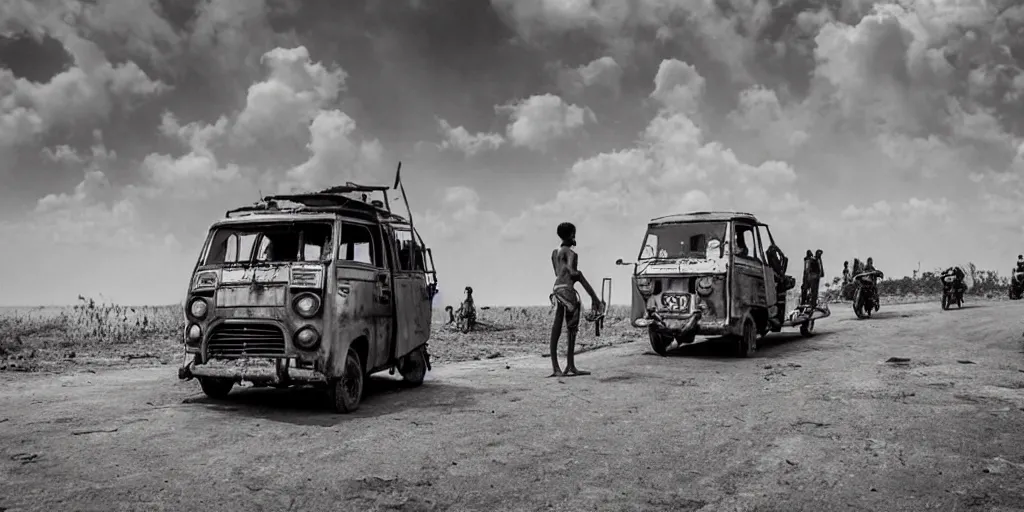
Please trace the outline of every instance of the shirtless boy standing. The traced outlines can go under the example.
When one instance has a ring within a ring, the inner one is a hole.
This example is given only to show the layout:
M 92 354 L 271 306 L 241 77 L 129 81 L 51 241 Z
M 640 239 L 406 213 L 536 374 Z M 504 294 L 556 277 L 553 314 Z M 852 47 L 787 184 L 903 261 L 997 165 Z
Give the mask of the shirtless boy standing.
M 550 298 L 556 310 L 550 341 L 550 349 L 553 368 L 553 372 L 549 377 L 589 375 L 590 372 L 577 369 L 574 364 L 574 354 L 576 337 L 578 332 L 581 314 L 580 298 L 574 287 L 576 282 L 581 283 L 591 299 L 592 309 L 596 314 L 600 300 L 582 273 L 578 269 L 578 257 L 572 248 L 576 245 L 576 228 L 572 223 L 564 222 L 557 226 L 557 233 L 561 241 L 560 247 L 552 252 L 551 258 L 556 280 Z M 557 357 L 557 347 L 561 332 L 563 320 L 566 325 L 568 342 L 567 365 L 564 372 L 560 369 Z

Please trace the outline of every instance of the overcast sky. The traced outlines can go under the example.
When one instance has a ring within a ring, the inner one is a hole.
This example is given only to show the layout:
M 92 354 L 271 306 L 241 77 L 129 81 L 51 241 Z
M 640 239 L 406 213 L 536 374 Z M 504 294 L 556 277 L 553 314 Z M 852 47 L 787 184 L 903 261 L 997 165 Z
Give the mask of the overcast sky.
M 259 194 L 358 181 L 391 184 L 399 160 L 418 230 L 433 248 L 442 290 L 440 304 L 457 304 L 464 286 L 473 285 L 478 304 L 544 304 L 553 279 L 549 259 L 559 221 L 577 223 L 581 269 L 596 286 L 604 276 L 615 279 L 616 302 L 628 302 L 628 269 L 612 262 L 636 257 L 647 219 L 662 214 L 706 209 L 750 211 L 768 223 L 796 273 L 804 250 L 822 248 L 828 275 L 837 275 L 844 259 L 870 256 L 890 277 L 966 261 L 1005 272 L 1024 249 L 1024 144 L 1024 7 L 1012 0 L 477 0 L 2 0 L 0 9 L 0 305 L 66 304 L 83 294 L 134 305 L 181 302 L 208 226 L 229 208 L 253 202 Z

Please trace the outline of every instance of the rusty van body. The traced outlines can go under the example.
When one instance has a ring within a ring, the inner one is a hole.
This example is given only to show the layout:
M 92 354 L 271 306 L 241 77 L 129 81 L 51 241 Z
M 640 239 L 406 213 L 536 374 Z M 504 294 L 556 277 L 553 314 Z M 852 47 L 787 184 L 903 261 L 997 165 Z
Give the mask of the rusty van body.
M 650 221 L 632 277 L 632 324 L 636 327 L 647 327 L 654 352 L 665 355 L 674 341 L 678 346 L 694 343 L 698 336 L 717 336 L 729 343 L 737 356 L 746 357 L 755 351 L 758 337 L 781 330 L 784 326 L 800 326 L 805 336 L 809 336 L 815 319 L 823 314 L 800 310 L 786 314 L 786 292 L 796 284 L 792 277 L 785 275 L 788 259 L 775 244 L 768 226 L 749 213 L 731 212 L 696 212 L 656 218 Z
M 325 385 L 334 410 L 344 413 L 357 409 L 363 393 L 365 378 L 376 371 L 397 369 L 408 385 L 421 385 L 429 366 L 427 343 L 430 336 L 431 306 L 437 287 L 432 255 L 408 220 L 392 213 L 384 187 L 370 187 L 351 184 L 306 194 L 269 196 L 252 206 L 232 210 L 212 225 L 190 281 L 185 304 L 185 365 L 178 371 L 181 379 L 197 378 L 205 394 L 218 399 L 228 394 L 236 382 L 247 381 L 260 386 Z M 383 192 L 384 201 L 366 199 L 373 192 Z

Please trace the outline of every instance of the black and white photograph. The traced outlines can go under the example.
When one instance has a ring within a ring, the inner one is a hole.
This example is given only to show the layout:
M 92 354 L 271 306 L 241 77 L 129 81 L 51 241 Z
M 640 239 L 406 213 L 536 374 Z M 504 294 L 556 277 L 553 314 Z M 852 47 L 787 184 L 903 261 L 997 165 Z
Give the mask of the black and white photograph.
M 0 0 L 0 511 L 341 511 L 1024 512 L 1024 0 Z

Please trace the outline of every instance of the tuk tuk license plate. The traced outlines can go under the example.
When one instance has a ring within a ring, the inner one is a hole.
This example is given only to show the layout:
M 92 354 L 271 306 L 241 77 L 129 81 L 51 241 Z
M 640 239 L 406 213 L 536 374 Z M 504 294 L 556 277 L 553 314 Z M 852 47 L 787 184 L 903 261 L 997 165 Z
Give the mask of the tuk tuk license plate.
M 691 294 L 663 294 L 661 298 L 662 304 L 667 310 L 676 311 L 689 311 L 690 309 L 692 298 Z

